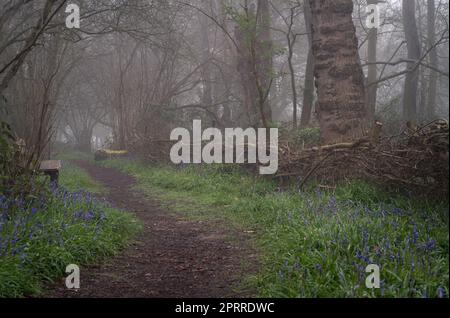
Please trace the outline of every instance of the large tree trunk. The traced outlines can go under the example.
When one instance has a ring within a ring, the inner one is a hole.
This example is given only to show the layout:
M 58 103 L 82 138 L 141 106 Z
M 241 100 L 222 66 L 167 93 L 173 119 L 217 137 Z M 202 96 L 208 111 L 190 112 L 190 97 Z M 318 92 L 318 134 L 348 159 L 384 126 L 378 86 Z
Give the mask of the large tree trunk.
M 367 82 L 368 86 L 366 99 L 367 107 L 368 118 L 372 120 L 374 119 L 376 110 L 377 92 L 378 85 L 374 84 L 377 80 L 377 64 L 376 66 L 377 58 L 377 52 L 378 32 L 378 28 L 371 28 L 368 32 L 367 61 L 369 65 L 368 68 L 368 78 Z M 379 2 L 379 0 L 368 0 L 367 3 L 369 5 L 377 5 Z
M 415 14 L 415 0 L 403 0 L 403 21 L 408 53 L 408 60 L 411 60 L 407 66 L 410 71 L 407 74 L 405 78 L 403 102 L 403 112 L 404 120 L 411 123 L 415 123 L 417 120 L 417 112 L 419 72 L 419 67 L 417 67 L 416 63 L 420 58 L 421 51 Z
M 323 143 L 333 143 L 352 140 L 361 137 L 364 133 L 364 124 L 366 115 L 365 106 L 365 98 L 364 77 L 358 51 L 358 42 L 355 27 L 352 20 L 353 6 L 353 0 L 309 0 L 312 12 L 312 29 L 315 78 L 318 95 L 317 108 Z
M 77 141 L 77 149 L 82 152 L 88 153 L 91 152 L 92 146 L 92 140 L 93 130 L 90 128 L 86 128 L 82 131 L 81 131 L 79 135 L 76 137 Z
M 307 62 L 305 74 L 304 89 L 303 100 L 303 104 L 300 124 L 301 128 L 305 128 L 310 124 L 314 100 L 314 60 L 312 48 L 312 24 L 311 9 L 309 4 L 309 0 L 304 0 L 304 14 L 306 29 L 308 36 L 309 49 L 307 58 Z
M 248 43 L 246 41 L 246 31 L 241 29 L 240 25 L 236 25 L 234 35 L 235 33 L 236 42 L 240 53 L 237 55 L 236 68 L 239 74 L 240 85 L 242 90 L 241 95 L 243 96 L 242 107 L 245 115 L 241 120 L 241 125 L 246 126 L 257 126 L 260 118 L 257 107 L 258 94 L 253 70 L 254 66 L 250 52 Z
M 427 18 L 428 30 L 428 48 L 431 49 L 430 56 L 430 66 L 437 68 L 438 62 L 438 57 L 437 50 L 435 46 L 436 36 L 436 13 L 435 0 L 428 0 Z M 438 73 L 431 69 L 428 91 L 427 105 L 426 118 L 430 119 L 434 119 L 436 114 L 437 93 L 437 89 Z

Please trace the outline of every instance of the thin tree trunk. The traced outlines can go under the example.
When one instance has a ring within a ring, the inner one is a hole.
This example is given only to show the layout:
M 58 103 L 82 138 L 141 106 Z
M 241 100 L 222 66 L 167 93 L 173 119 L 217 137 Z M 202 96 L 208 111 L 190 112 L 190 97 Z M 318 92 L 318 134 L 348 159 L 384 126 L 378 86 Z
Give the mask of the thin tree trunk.
M 352 140 L 359 138 L 364 134 L 365 118 L 366 118 L 364 77 L 358 51 L 358 41 L 356 35 L 356 30 L 352 20 L 353 6 L 353 0 L 310 0 L 312 15 L 312 32 L 315 76 L 318 95 L 317 111 L 321 130 L 322 142 L 327 143 L 333 143 Z
M 210 49 L 208 29 L 208 18 L 203 14 L 199 12 L 200 30 L 201 41 L 202 47 L 201 46 L 202 52 L 201 54 L 204 65 L 201 72 L 202 74 L 202 81 L 203 87 L 202 100 L 202 104 L 207 107 L 213 104 L 212 95 L 211 74 L 210 63 L 205 62 L 210 59 Z M 205 11 L 209 10 L 207 8 L 209 1 L 202 0 L 202 7 Z
M 419 66 L 419 77 L 418 92 L 419 90 L 417 117 L 418 121 L 422 121 L 422 120 L 426 119 L 427 107 L 428 85 L 428 77 L 427 79 L 428 72 L 428 68 L 424 66 Z M 418 20 L 417 22 L 419 39 L 425 39 L 426 37 L 424 34 L 422 26 L 426 24 L 423 23 L 423 14 L 420 6 L 418 6 Z M 422 40 L 420 44 L 422 47 Z
M 305 75 L 304 88 L 303 103 L 300 127 L 305 128 L 310 124 L 314 100 L 314 60 L 312 48 L 312 30 L 311 9 L 309 4 L 309 0 L 305 0 L 304 3 L 305 7 L 304 10 L 304 14 L 306 29 L 308 36 L 309 51 L 308 52 L 306 68 Z
M 415 0 L 403 0 L 403 18 L 404 30 L 407 43 L 408 59 L 412 61 L 407 64 L 407 66 L 411 71 L 406 74 L 404 87 L 403 106 L 403 112 L 404 120 L 413 124 L 417 121 L 418 88 L 419 78 L 419 68 L 416 68 L 416 70 L 412 71 L 420 57 L 421 51 L 417 25 L 415 15 Z
M 0 70 L 0 74 L 6 72 L 0 83 L 0 95 L 6 90 L 10 82 L 15 76 L 24 62 L 29 52 L 32 50 L 40 36 L 41 36 L 45 29 L 45 28 L 57 12 L 61 9 L 63 5 L 66 1 L 62 1 L 53 13 L 52 16 L 52 10 L 54 5 L 56 4 L 57 0 L 47 0 L 44 6 L 42 15 L 37 24 L 33 29 L 32 33 L 26 38 L 25 43 L 22 50 L 6 65 Z
M 266 126 L 272 122 L 272 112 L 269 98 L 272 80 L 273 62 L 273 43 L 271 31 L 271 21 L 272 19 L 270 11 L 270 5 L 268 0 L 258 0 L 257 19 L 260 32 L 258 38 L 259 49 L 260 51 L 258 55 L 261 57 L 260 65 L 254 65 L 259 68 L 258 75 L 257 84 L 259 92 L 259 98 L 260 108 L 262 108 L 262 117 L 263 125 Z M 257 57 L 254 61 L 258 61 Z
M 370 28 L 368 35 L 367 60 L 368 64 L 368 78 L 367 82 L 368 86 L 367 93 L 367 108 L 368 116 L 369 120 L 373 121 L 375 116 L 376 109 L 377 93 L 378 85 L 370 85 L 377 81 L 377 65 L 375 64 L 377 61 L 377 52 L 378 32 L 378 28 Z M 367 5 L 377 5 L 379 2 L 379 0 L 368 0 Z
M 297 92 L 296 83 L 295 69 L 293 63 L 294 46 L 296 41 L 296 35 L 292 34 L 292 30 L 294 25 L 294 19 L 295 9 L 291 9 L 290 21 L 288 31 L 286 35 L 288 47 L 288 63 L 290 74 L 291 85 L 292 93 L 293 99 L 292 97 L 293 109 L 293 130 L 297 130 L 298 126 L 298 96 Z
M 428 48 L 431 49 L 430 56 L 430 66 L 437 68 L 438 64 L 438 56 L 436 47 L 434 47 L 436 39 L 436 27 L 435 0 L 428 0 L 427 18 L 428 30 Z M 428 96 L 426 118 L 430 119 L 434 119 L 436 115 L 437 91 L 437 86 L 438 76 L 437 72 L 431 70 L 428 91 Z

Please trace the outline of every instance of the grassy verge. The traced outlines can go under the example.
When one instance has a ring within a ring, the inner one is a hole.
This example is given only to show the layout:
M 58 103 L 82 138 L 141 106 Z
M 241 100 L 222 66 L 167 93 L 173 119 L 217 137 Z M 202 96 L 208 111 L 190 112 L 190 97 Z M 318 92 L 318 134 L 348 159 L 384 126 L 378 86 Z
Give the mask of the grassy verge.
M 63 166 L 60 173 L 59 180 L 60 184 L 69 191 L 73 192 L 84 191 L 89 192 L 95 194 L 101 194 L 107 192 L 104 186 L 94 180 L 91 179 L 88 173 L 68 161 L 63 161 Z
M 107 256 L 114 255 L 130 241 L 141 225 L 130 215 L 109 207 L 95 200 L 89 192 L 82 191 L 74 192 L 68 192 L 63 187 L 50 193 L 43 194 L 39 197 L 28 197 L 11 199 L 0 195 L 0 297 L 19 297 L 35 295 L 39 295 L 44 284 L 64 275 L 66 266 L 70 264 L 84 265 L 96 262 Z M 90 179 L 86 174 L 74 166 L 64 167 L 61 177 L 60 184 L 74 190 L 86 188 L 95 192 L 102 191 L 101 187 Z
M 446 204 L 421 202 L 394 195 L 388 195 L 366 184 L 357 182 L 340 186 L 337 190 L 326 192 L 313 189 L 304 192 L 292 191 L 279 192 L 274 183 L 242 174 L 238 171 L 223 166 L 177 170 L 166 168 L 147 167 L 130 161 L 112 160 L 104 164 L 119 169 L 136 177 L 141 189 L 168 201 L 179 202 L 174 208 L 193 217 L 225 219 L 243 230 L 252 230 L 257 234 L 256 245 L 263 257 L 262 270 L 253 281 L 259 291 L 260 296 L 271 297 L 448 297 L 449 282 L 448 249 L 449 235 L 444 212 L 449 210 Z M 379 265 L 381 273 L 381 289 L 366 289 L 365 280 L 368 275 L 365 270 L 368 264 Z

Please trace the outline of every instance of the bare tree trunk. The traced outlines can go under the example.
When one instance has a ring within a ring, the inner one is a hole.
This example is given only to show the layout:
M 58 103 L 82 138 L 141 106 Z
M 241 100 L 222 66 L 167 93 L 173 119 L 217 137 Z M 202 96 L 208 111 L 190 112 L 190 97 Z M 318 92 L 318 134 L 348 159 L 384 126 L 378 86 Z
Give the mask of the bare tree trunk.
M 246 124 L 243 119 L 241 124 L 253 126 L 258 124 L 258 112 L 256 104 L 258 96 L 256 85 L 252 70 L 254 66 L 246 39 L 245 30 L 242 30 L 240 26 L 235 26 L 235 34 L 236 42 L 239 48 L 240 53 L 236 57 L 236 68 L 239 74 L 240 84 L 242 90 L 241 94 L 243 97 L 243 107 L 246 119 Z
M 220 96 L 221 101 L 225 100 L 226 101 L 222 106 L 223 110 L 223 114 L 221 118 L 221 121 L 224 127 L 233 127 L 236 123 L 236 119 L 232 110 L 232 104 L 229 102 L 234 90 L 236 81 L 234 69 L 226 67 L 236 63 L 236 47 L 234 47 L 232 42 L 228 36 L 223 32 L 219 32 L 219 37 L 222 48 L 221 60 L 223 65 L 217 72 L 217 76 L 223 80 L 224 84 L 217 84 L 218 88 L 217 91 Z M 220 0 L 216 0 L 216 6 L 218 9 L 220 21 L 225 31 L 229 34 L 231 34 L 229 21 L 228 23 L 227 2 Z M 231 60 L 230 57 L 234 57 Z
M 367 82 L 368 86 L 366 99 L 367 107 L 368 119 L 372 121 L 374 120 L 376 109 L 377 93 L 378 85 L 375 84 L 371 85 L 371 84 L 377 81 L 377 65 L 375 64 L 377 61 L 377 52 L 378 32 L 378 28 L 370 28 L 368 35 L 367 60 L 368 64 L 368 78 Z M 369 5 L 377 5 L 379 2 L 379 0 L 368 0 L 367 3 Z
M 353 0 L 309 0 L 312 12 L 312 32 L 315 76 L 318 95 L 317 109 L 321 130 L 322 142 L 327 143 L 333 143 L 352 140 L 361 137 L 364 133 L 364 123 L 366 118 L 364 77 L 358 51 L 358 42 L 355 27 L 352 20 L 353 6 Z
M 298 96 L 297 92 L 296 83 L 295 69 L 293 63 L 294 47 L 296 40 L 296 35 L 291 33 L 294 25 L 294 19 L 295 9 L 291 8 L 290 22 L 288 28 L 289 29 L 286 35 L 288 47 L 288 63 L 290 74 L 291 85 L 292 93 L 293 99 L 292 97 L 293 109 L 293 130 L 297 130 L 298 126 Z
M 302 128 L 306 128 L 310 124 L 314 100 L 314 60 L 312 48 L 312 29 L 311 8 L 309 4 L 309 0 L 304 0 L 304 14 L 306 29 L 308 36 L 309 49 L 307 58 L 307 62 L 305 74 L 304 88 L 303 103 L 301 119 L 301 123 L 300 124 Z
M 92 141 L 93 129 L 89 127 L 85 127 L 76 138 L 77 138 L 77 147 L 79 151 L 87 153 L 90 153 L 92 148 Z
M 210 58 L 210 49 L 208 29 L 208 18 L 203 14 L 199 12 L 200 30 L 202 55 L 202 59 L 204 64 L 201 71 L 202 77 L 203 90 L 202 95 L 202 105 L 208 107 L 213 104 L 212 96 L 211 73 L 211 69 L 210 71 L 211 64 L 207 62 Z M 205 11 L 208 11 L 207 6 L 209 1 L 202 0 L 202 6 Z
M 263 125 L 266 126 L 272 122 L 272 112 L 269 97 L 272 83 L 273 61 L 273 43 L 271 31 L 271 22 L 272 20 L 270 10 L 270 5 L 268 0 L 258 0 L 257 19 L 260 32 L 258 42 L 260 49 L 259 55 L 261 58 L 260 66 L 256 65 L 259 69 L 257 83 L 258 87 L 260 108 L 262 108 L 262 117 Z
M 63 0 L 52 14 L 53 7 L 57 4 L 57 0 L 47 0 L 44 5 L 42 15 L 38 22 L 29 36 L 25 39 L 25 43 L 23 47 L 19 53 L 8 63 L 0 69 L 0 74 L 6 72 L 0 83 L 0 95 L 5 91 L 11 81 L 17 73 L 24 62 L 28 54 L 33 48 L 37 41 L 44 31 L 46 27 L 55 15 L 62 7 L 66 0 Z
M 419 66 L 419 79 L 418 90 L 419 94 L 418 98 L 417 121 L 421 121 L 426 119 L 427 107 L 428 85 L 428 80 L 427 76 L 428 74 L 428 68 L 424 66 Z M 417 22 L 419 39 L 424 39 L 427 38 L 423 31 L 423 25 L 427 26 L 423 21 L 423 16 L 421 6 L 418 6 L 418 13 Z M 420 45 L 423 46 L 422 41 L 421 40 Z M 427 46 L 427 44 L 424 45 Z
M 406 74 L 404 87 L 403 106 L 403 112 L 404 120 L 411 123 L 415 123 L 417 120 L 418 88 L 419 76 L 419 69 L 416 65 L 416 63 L 420 58 L 421 51 L 417 25 L 415 15 L 415 0 L 403 0 L 403 21 L 408 53 L 408 59 L 412 61 L 407 64 L 407 67 L 411 70 Z
M 437 68 L 438 64 L 438 59 L 437 50 L 435 46 L 436 36 L 436 13 L 435 0 L 428 0 L 427 18 L 428 30 L 428 48 L 431 49 L 430 56 L 430 66 Z M 431 69 L 428 91 L 426 118 L 430 119 L 434 119 L 436 115 L 437 89 L 438 73 Z

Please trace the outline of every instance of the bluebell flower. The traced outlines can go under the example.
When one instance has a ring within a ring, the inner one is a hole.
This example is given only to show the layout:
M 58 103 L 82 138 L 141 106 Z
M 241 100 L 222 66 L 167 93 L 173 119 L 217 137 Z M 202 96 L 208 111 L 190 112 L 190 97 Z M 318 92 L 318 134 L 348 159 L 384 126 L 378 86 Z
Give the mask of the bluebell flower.
M 315 266 L 316 270 L 317 270 L 321 273 L 323 273 L 323 270 L 320 264 L 316 264 Z
M 316 188 L 316 195 L 319 199 L 320 197 L 321 199 L 322 193 L 320 188 Z
M 413 232 L 412 241 L 414 245 L 416 245 L 419 237 L 419 233 L 416 226 L 414 224 Z
M 364 255 L 358 250 L 356 253 L 356 258 L 368 264 L 371 264 L 372 262 L 368 256 Z
M 74 218 L 76 219 L 80 219 L 83 215 L 83 211 L 78 211 L 74 214 Z
M 377 248 L 376 251 L 376 255 L 379 259 L 382 255 L 382 252 L 380 248 Z
M 280 280 L 284 280 L 284 274 L 283 270 L 280 269 L 278 273 L 278 277 Z
M 93 219 L 94 218 L 94 214 L 91 210 L 89 211 L 85 214 L 84 219 L 85 221 L 89 221 Z
M 427 251 L 431 251 L 435 249 L 436 247 L 436 241 L 432 239 L 431 239 L 427 241 L 425 247 Z
M 438 294 L 438 298 L 445 298 L 446 296 L 446 291 L 443 287 L 439 287 L 437 292 Z
M 401 216 L 403 214 L 403 210 L 399 208 L 394 207 L 393 209 L 392 207 L 392 213 L 396 215 Z
M 27 253 L 22 252 L 19 257 L 22 264 L 24 264 L 26 260 L 27 254 Z
M 363 233 L 363 238 L 366 242 L 368 240 L 369 236 L 369 234 L 367 230 L 364 230 Z

